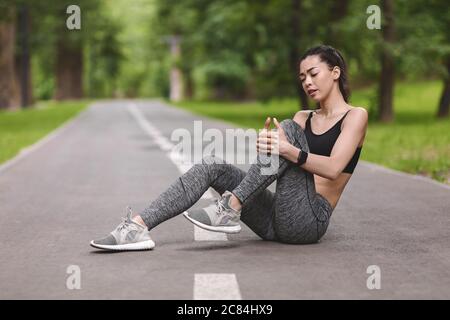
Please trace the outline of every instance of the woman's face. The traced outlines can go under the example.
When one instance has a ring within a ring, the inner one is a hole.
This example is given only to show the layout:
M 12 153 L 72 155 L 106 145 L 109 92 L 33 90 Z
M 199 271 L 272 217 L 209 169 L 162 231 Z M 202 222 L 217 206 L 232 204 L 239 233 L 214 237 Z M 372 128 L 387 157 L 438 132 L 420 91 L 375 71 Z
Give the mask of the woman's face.
M 325 99 L 331 91 L 335 82 L 339 78 L 340 72 L 339 67 L 334 67 L 331 71 L 325 62 L 321 61 L 319 55 L 312 55 L 304 59 L 300 64 L 300 79 L 303 89 L 307 95 L 316 102 Z

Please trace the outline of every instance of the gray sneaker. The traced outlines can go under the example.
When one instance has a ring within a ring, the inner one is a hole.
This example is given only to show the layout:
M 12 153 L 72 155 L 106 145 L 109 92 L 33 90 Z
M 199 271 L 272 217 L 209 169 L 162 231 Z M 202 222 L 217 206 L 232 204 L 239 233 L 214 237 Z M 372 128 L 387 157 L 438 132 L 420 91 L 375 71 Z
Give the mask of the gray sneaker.
M 131 208 L 127 207 L 128 214 L 123 220 L 107 237 L 97 240 L 92 240 L 90 243 L 91 246 L 99 249 L 120 251 L 145 250 L 153 249 L 155 245 L 151 238 L 147 228 L 131 220 L 132 214 Z
M 211 231 L 227 233 L 237 233 L 241 231 L 241 227 L 239 223 L 241 210 L 237 211 L 232 208 L 229 203 L 232 193 L 226 190 L 223 195 L 218 199 L 214 200 L 215 204 L 211 204 L 210 206 L 200 209 L 194 209 L 184 212 L 183 214 L 189 221 L 202 228 Z

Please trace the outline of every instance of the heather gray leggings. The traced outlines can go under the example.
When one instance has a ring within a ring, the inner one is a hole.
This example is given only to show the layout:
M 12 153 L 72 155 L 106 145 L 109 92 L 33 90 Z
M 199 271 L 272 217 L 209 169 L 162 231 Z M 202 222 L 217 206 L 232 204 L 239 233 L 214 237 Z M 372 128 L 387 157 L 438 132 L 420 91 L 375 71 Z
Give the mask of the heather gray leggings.
M 201 164 L 196 164 L 174 182 L 145 209 L 140 214 L 142 218 L 150 230 L 162 222 L 179 214 L 193 206 L 210 186 L 222 195 L 228 189 L 242 202 L 241 220 L 262 239 L 287 243 L 302 244 L 318 242 L 325 233 L 327 229 L 332 211 L 332 207 L 326 199 L 315 191 L 313 175 L 295 164 L 279 156 L 279 167 L 278 172 L 270 175 L 261 175 L 261 168 L 266 167 L 267 155 L 258 155 L 256 162 L 246 172 L 214 156 L 204 157 Z M 303 130 L 295 121 L 290 119 L 280 122 L 290 143 L 304 150 L 309 151 L 308 145 Z M 275 194 L 266 188 L 277 179 L 276 190 Z

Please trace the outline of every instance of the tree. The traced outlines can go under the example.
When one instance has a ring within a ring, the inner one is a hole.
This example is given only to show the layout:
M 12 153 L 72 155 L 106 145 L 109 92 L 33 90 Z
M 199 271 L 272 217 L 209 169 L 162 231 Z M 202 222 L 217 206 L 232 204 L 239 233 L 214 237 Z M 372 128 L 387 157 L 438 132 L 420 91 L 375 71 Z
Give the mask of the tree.
M 15 67 L 15 56 L 14 58 L 16 35 L 16 27 L 15 8 L 11 5 L 2 8 L 4 12 L 3 19 L 0 20 L 0 108 L 17 108 L 20 103 L 19 88 L 17 87 L 17 83 Z
M 442 12 L 447 12 L 440 20 L 440 30 L 444 35 L 443 39 L 446 46 L 444 50 L 443 58 L 442 60 L 445 67 L 445 71 L 443 78 L 443 90 L 439 102 L 437 117 L 443 118 L 449 116 L 450 100 L 450 33 L 448 30 L 450 23 L 450 15 L 448 11 L 448 3 L 443 4 L 445 1 L 440 2 L 438 1 L 434 1 L 435 8 L 435 12 L 439 13 Z
M 33 103 L 33 98 L 32 81 L 30 61 L 31 58 L 29 38 L 30 38 L 31 22 L 29 7 L 26 3 L 23 3 L 18 5 L 17 27 L 18 49 L 16 53 L 16 71 L 20 86 L 20 105 L 23 107 L 27 107 Z
M 395 41 L 394 9 L 394 5 L 392 0 L 382 0 L 382 10 L 384 18 L 382 29 L 383 40 L 381 52 L 381 69 L 379 91 L 379 119 L 384 122 L 388 122 L 393 120 L 393 99 L 395 76 L 395 64 L 391 46 Z
M 54 96 L 55 100 L 79 99 L 83 97 L 83 48 L 80 40 L 79 39 L 68 41 L 67 37 L 62 33 L 58 39 L 56 49 L 56 64 L 55 68 L 56 82 L 56 86 Z
M 58 100 L 79 99 L 83 97 L 83 69 L 84 65 L 83 46 L 83 34 L 80 30 L 69 30 L 66 25 L 66 21 L 67 15 L 66 10 L 70 3 L 61 3 L 53 7 L 53 14 L 61 18 L 55 20 L 54 31 L 57 36 L 56 43 L 56 59 L 55 68 L 56 86 L 54 94 L 54 98 Z M 82 0 L 78 5 L 83 13 L 83 17 L 88 8 Z
M 290 42 L 291 43 L 290 52 L 290 68 L 292 69 L 293 79 L 293 84 L 297 93 L 299 100 L 301 108 L 306 110 L 309 109 L 308 99 L 305 93 L 299 80 L 299 69 L 298 62 L 300 55 L 300 50 L 299 41 L 301 38 L 301 32 L 300 25 L 302 6 L 302 0 L 292 0 L 291 15 L 291 30 L 292 38 Z
M 441 118 L 447 117 L 449 116 L 450 94 L 450 57 L 447 57 L 446 66 L 447 64 L 447 75 L 444 81 L 443 91 L 441 97 L 439 101 L 438 111 L 437 116 Z

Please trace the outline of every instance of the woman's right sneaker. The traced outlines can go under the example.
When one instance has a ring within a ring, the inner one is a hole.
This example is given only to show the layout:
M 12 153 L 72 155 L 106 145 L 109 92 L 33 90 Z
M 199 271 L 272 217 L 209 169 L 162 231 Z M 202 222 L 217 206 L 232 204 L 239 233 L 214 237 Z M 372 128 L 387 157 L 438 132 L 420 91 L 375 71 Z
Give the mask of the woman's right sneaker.
M 99 249 L 117 251 L 146 250 L 154 249 L 155 244 L 151 238 L 150 233 L 146 227 L 131 220 L 132 212 L 130 207 L 127 207 L 128 214 L 123 220 L 107 237 L 100 239 L 90 241 L 91 246 Z

